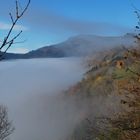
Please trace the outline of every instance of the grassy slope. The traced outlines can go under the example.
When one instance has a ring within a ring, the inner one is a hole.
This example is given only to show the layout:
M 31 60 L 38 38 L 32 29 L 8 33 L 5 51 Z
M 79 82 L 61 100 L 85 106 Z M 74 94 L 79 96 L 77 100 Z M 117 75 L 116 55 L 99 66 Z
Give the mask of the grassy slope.
M 90 70 L 86 74 L 83 80 L 69 90 L 68 93 L 73 96 L 73 95 L 82 100 L 86 98 L 90 100 L 88 102 L 89 106 L 89 110 L 82 122 L 75 129 L 72 136 L 71 140 L 130 140 L 140 140 L 140 49 L 132 49 L 130 50 L 114 50 L 114 52 L 109 52 L 101 57 L 97 64 L 95 60 L 90 61 Z M 116 64 L 119 61 L 123 61 L 124 65 L 120 68 L 117 67 Z

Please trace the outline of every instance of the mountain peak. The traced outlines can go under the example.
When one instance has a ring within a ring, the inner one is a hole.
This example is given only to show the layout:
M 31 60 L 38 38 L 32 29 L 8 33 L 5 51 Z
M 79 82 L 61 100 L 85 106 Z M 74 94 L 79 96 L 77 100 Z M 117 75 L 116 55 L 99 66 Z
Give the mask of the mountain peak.
M 28 58 L 53 57 L 62 57 L 81 56 L 86 56 L 91 54 L 95 54 L 97 52 L 102 51 L 107 49 L 111 49 L 117 47 L 119 47 L 118 48 L 123 46 L 128 47 L 134 46 L 134 35 L 132 34 L 127 34 L 123 36 L 113 37 L 102 36 L 92 35 L 79 35 L 72 37 L 65 41 L 61 43 L 44 47 L 38 49 L 30 52 L 24 55 L 22 55 L 22 58 Z

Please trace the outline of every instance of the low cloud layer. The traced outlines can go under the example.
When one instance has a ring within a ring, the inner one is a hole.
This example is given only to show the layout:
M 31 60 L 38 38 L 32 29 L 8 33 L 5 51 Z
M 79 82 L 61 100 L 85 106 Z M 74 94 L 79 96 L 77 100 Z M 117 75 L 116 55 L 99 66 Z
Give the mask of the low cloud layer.
M 6 105 L 9 110 L 9 118 L 13 120 L 13 123 L 16 129 L 14 133 L 11 138 L 11 140 L 19 140 L 17 139 L 25 140 L 23 139 L 30 140 L 36 140 L 40 139 L 45 140 L 58 140 L 58 138 L 65 140 L 66 135 L 67 136 L 78 121 L 80 116 L 80 109 L 79 111 L 74 107 L 73 100 L 62 100 L 59 96 L 62 91 L 67 89 L 81 79 L 84 72 L 85 71 L 79 59 L 71 58 L 66 58 L 62 59 L 41 59 L 21 60 L 5 62 L 0 62 L 0 78 L 1 76 L 0 85 L 1 90 L 0 95 L 0 103 Z M 77 112 L 76 114 L 73 112 Z

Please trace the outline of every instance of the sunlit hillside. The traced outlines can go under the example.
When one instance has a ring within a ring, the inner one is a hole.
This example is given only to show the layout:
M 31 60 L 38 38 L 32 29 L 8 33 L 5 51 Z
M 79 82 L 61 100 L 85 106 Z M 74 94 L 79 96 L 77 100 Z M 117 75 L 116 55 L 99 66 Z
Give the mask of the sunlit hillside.
M 139 111 L 140 105 L 140 85 L 139 87 L 140 79 L 140 75 L 139 71 L 140 67 L 140 51 L 139 47 L 134 49 L 126 49 L 124 48 L 120 50 L 109 52 L 105 56 L 101 58 L 100 62 L 96 63 L 96 58 L 95 58 L 89 62 L 90 68 L 88 72 L 85 75 L 82 81 L 75 86 L 70 88 L 68 92 L 71 96 L 76 96 L 77 99 L 83 100 L 87 99 L 88 109 L 87 113 L 84 118 L 75 129 L 72 136 L 71 140 L 81 140 L 85 139 L 89 140 L 93 139 L 102 140 L 139 140 L 140 138 L 140 109 Z

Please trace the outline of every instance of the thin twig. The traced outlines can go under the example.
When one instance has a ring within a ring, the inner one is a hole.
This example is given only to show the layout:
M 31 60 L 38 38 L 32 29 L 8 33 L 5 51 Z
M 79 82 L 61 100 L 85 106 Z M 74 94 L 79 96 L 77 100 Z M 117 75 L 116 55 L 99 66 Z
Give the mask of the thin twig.
M 8 32 L 6 36 L 2 42 L 1 46 L 0 47 L 0 53 L 2 49 L 6 47 L 7 44 L 8 46 L 4 52 L 4 53 L 7 52 L 7 51 L 13 44 L 16 39 L 21 35 L 22 31 L 21 31 L 11 39 L 9 40 L 10 37 L 13 30 L 15 26 L 19 20 L 24 14 L 27 10 L 30 4 L 31 0 L 28 0 L 28 2 L 24 9 L 23 9 L 21 13 L 19 13 L 19 4 L 18 0 L 16 0 L 16 18 L 14 19 L 12 14 L 10 13 L 9 13 L 12 23 L 11 27 Z

